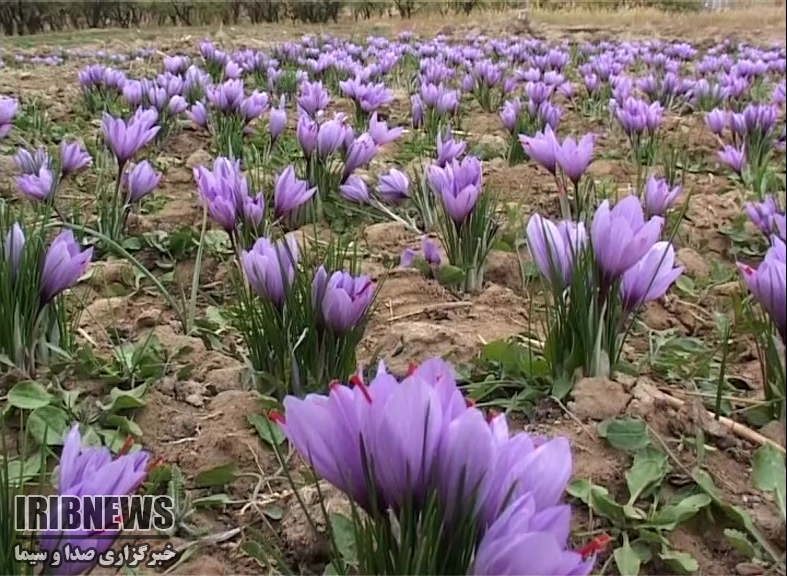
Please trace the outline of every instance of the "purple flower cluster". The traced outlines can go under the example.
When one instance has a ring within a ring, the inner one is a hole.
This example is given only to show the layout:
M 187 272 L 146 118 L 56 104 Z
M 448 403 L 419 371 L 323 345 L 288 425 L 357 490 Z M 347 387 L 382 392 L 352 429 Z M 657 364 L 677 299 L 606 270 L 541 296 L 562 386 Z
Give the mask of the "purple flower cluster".
M 525 431 L 511 435 L 504 415 L 487 419 L 479 409 L 466 403 L 457 387 L 454 368 L 438 358 L 425 361 L 399 383 L 381 364 L 368 386 L 357 376 L 352 379 L 354 386 L 333 384 L 328 395 L 311 394 L 304 399 L 289 396 L 284 400 L 285 416 L 273 415 L 292 444 L 319 475 L 341 490 L 368 511 L 391 509 L 396 515 L 412 504 L 418 509 L 435 491 L 447 527 L 461 514 L 471 513 L 476 519 L 478 532 L 472 569 L 473 574 L 588 574 L 595 561 L 567 549 L 572 509 L 561 501 L 571 474 L 572 463 L 570 445 L 565 438 L 549 439 L 529 436 Z

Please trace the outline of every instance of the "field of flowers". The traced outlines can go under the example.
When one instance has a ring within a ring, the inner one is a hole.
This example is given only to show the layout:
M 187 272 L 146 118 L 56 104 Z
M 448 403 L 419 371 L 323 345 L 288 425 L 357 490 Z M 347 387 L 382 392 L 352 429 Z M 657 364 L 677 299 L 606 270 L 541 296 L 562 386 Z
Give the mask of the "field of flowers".
M 29 538 L 13 524 L 15 494 L 168 495 L 174 503 L 174 524 L 160 535 L 178 553 L 162 564 L 119 569 L 123 574 L 740 574 L 785 574 L 786 289 L 785 45 L 720 37 L 699 41 L 570 34 L 550 39 L 456 27 L 437 33 L 403 31 L 386 35 L 314 34 L 263 44 L 230 36 L 141 45 L 34 47 L 0 55 L 0 574 L 115 574 L 105 551 L 144 542 L 149 534 L 109 527 L 101 535 L 77 525 Z M 68 544 L 93 549 L 97 557 L 41 568 L 15 559 L 15 546 L 66 554 Z

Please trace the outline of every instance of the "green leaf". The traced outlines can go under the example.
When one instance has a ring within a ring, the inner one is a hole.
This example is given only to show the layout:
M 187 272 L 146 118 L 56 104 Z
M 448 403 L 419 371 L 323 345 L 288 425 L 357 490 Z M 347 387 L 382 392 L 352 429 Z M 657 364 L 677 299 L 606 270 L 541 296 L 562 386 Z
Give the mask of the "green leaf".
M 747 536 L 744 532 L 729 528 L 724 530 L 724 535 L 732 546 L 737 551 L 750 560 L 755 558 L 758 556 L 756 548 L 752 544 Z
M 787 505 L 785 501 L 787 494 L 787 472 L 785 468 L 785 456 L 770 444 L 765 444 L 756 451 L 753 458 L 752 480 L 755 487 L 761 490 L 773 493 L 783 519 L 787 516 Z
M 8 393 L 7 398 L 9 404 L 19 409 L 28 410 L 34 410 L 48 405 L 52 401 L 52 396 L 40 383 L 33 381 L 18 382 Z
M 27 457 L 24 461 L 19 458 L 7 461 L 7 476 L 9 484 L 13 486 L 18 486 L 36 477 L 40 471 L 43 458 L 41 452 L 37 452 Z
M 465 275 L 462 269 L 451 265 L 447 265 L 437 268 L 435 271 L 436 278 L 439 283 L 446 285 L 453 285 L 461 283 L 464 279 Z
M 109 404 L 103 404 L 99 403 L 99 407 L 104 411 L 113 412 L 128 409 L 134 409 L 142 407 L 145 403 L 143 398 L 147 390 L 148 384 L 143 384 L 128 390 L 124 390 L 116 387 L 112 388 L 109 395 L 110 399 Z
M 199 488 L 203 488 L 219 486 L 223 486 L 232 482 L 235 478 L 235 463 L 231 462 L 226 464 L 198 472 L 194 480 L 195 487 Z
M 564 374 L 553 380 L 552 393 L 553 396 L 560 400 L 565 398 L 573 388 L 574 384 L 571 378 Z
M 636 454 L 632 467 L 625 474 L 628 489 L 630 496 L 629 504 L 635 503 L 646 489 L 659 484 L 668 470 L 668 459 L 665 454 L 652 448 L 646 448 Z
M 258 414 L 249 413 L 247 417 L 249 422 L 256 430 L 261 439 L 271 447 L 277 447 L 282 445 L 286 439 L 286 437 L 279 427 L 279 426 L 266 417 Z
M 194 507 L 200 507 L 221 506 L 229 504 L 232 501 L 229 495 L 222 493 L 218 493 L 195 499 L 191 502 Z
M 623 576 L 638 576 L 640 571 L 641 561 L 639 554 L 629 545 L 628 541 L 626 541 L 623 546 L 616 548 L 613 552 L 613 557 L 619 573 Z
M 46 405 L 33 410 L 28 418 L 27 425 L 28 430 L 35 440 L 41 444 L 52 445 L 63 445 L 65 435 L 70 423 L 70 419 L 65 411 L 57 407 L 50 405 Z
M 104 420 L 105 426 L 117 429 L 127 435 L 130 434 L 137 437 L 142 437 L 143 432 L 139 425 L 134 422 L 127 417 L 114 414 L 109 414 Z
M 242 552 L 255 559 L 263 568 L 268 569 L 269 563 L 267 556 L 262 546 L 258 542 L 250 540 L 246 540 L 241 545 Z
M 699 569 L 699 565 L 692 555 L 688 553 L 664 548 L 658 557 L 665 563 L 672 573 L 677 574 L 691 574 L 695 572 Z
M 706 493 L 690 495 L 675 503 L 666 506 L 660 509 L 648 523 L 665 530 L 673 530 L 681 523 L 689 519 L 698 513 L 703 508 L 709 505 L 712 501 L 710 497 Z
M 612 521 L 620 524 L 624 521 L 625 515 L 623 507 L 615 501 L 606 488 L 596 485 L 585 479 L 572 481 L 567 488 L 569 494 L 579 499 L 593 510 L 597 514 L 605 517 Z
M 607 440 L 610 445 L 618 449 L 629 451 L 636 451 L 642 449 L 650 444 L 650 440 L 645 422 L 639 419 L 633 418 L 623 418 L 621 419 L 609 419 L 602 422 L 598 425 L 598 431 L 599 435 Z
M 775 561 L 779 561 L 783 553 L 777 551 L 755 526 L 749 514 L 739 507 L 726 503 L 718 490 L 709 474 L 700 468 L 694 468 L 692 471 L 692 477 L 697 484 L 711 497 L 714 505 L 718 506 L 731 521 L 735 523 L 736 527 L 745 529 L 769 555 Z
M 352 520 L 343 515 L 336 513 L 330 513 L 330 520 L 333 539 L 342 558 L 345 562 L 351 564 L 355 563 L 357 556 L 355 532 L 355 528 Z

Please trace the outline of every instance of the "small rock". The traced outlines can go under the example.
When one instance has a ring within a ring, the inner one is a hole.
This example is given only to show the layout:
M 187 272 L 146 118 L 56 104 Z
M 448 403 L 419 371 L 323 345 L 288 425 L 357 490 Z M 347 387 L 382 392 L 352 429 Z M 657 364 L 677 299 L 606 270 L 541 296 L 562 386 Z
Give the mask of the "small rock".
M 139 328 L 149 328 L 155 326 L 159 322 L 162 313 L 160 309 L 154 307 L 143 310 L 137 318 L 136 325 Z
M 185 401 L 186 403 L 196 407 L 202 407 L 204 404 L 204 397 L 200 394 L 191 394 L 185 397 Z
M 242 376 L 243 366 L 239 365 L 210 371 L 205 374 L 204 381 L 206 392 L 211 395 L 216 395 L 227 390 L 237 390 L 242 388 Z
M 204 387 L 199 383 L 192 381 L 176 381 L 175 384 L 174 389 L 176 397 L 188 402 L 188 398 L 196 396 L 201 396 Z
M 487 258 L 485 265 L 485 277 L 488 281 L 496 283 L 516 291 L 521 290 L 522 283 L 519 260 L 516 253 L 497 250 L 491 250 Z
M 574 400 L 571 409 L 578 418 L 585 419 L 603 420 L 617 416 L 624 412 L 631 398 L 620 383 L 601 377 L 596 378 L 583 378 L 576 383 L 572 392 Z
M 765 425 L 760 429 L 760 433 L 764 436 L 770 439 L 784 447 L 787 446 L 787 431 L 785 428 L 784 423 L 774 420 Z
M 709 266 L 700 254 L 691 248 L 681 248 L 677 251 L 676 258 L 678 264 L 684 267 L 684 271 L 690 278 L 707 278 L 710 274 L 710 270 Z
M 131 264 L 125 260 L 108 260 L 110 261 L 96 262 L 91 265 L 90 280 L 91 287 L 102 287 L 106 284 L 118 283 L 122 283 L 129 278 L 133 278 L 133 270 Z
M 717 285 L 713 287 L 713 292 L 719 295 L 723 296 L 732 297 L 741 293 L 741 286 L 739 281 L 732 281 Z
M 478 145 L 485 150 L 500 153 L 504 153 L 508 147 L 508 144 L 505 138 L 494 134 L 484 134 L 479 140 Z
M 658 302 L 653 301 L 646 303 L 643 313 L 643 322 L 650 328 L 654 330 L 665 330 L 672 327 L 672 315 Z
M 210 165 L 213 159 L 209 152 L 203 149 L 198 149 L 189 156 L 185 164 L 187 168 L 192 169 L 200 165 Z
M 741 576 L 758 576 L 764 574 L 764 567 L 753 563 L 745 562 L 736 565 L 735 569 L 737 573 Z
M 196 435 L 198 426 L 197 422 L 193 415 L 189 414 L 183 414 L 181 415 L 176 415 L 173 420 L 173 434 L 175 439 L 179 439 L 188 437 L 192 437 Z

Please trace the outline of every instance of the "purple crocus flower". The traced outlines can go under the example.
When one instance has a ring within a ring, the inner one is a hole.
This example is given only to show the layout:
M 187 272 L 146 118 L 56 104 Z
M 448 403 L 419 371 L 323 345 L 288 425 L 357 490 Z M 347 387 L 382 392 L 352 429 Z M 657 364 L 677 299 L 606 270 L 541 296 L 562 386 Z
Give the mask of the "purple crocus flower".
M 403 127 L 398 127 L 389 129 L 387 122 L 378 120 L 378 116 L 376 112 L 370 116 L 368 132 L 374 142 L 378 146 L 382 146 L 395 140 L 401 136 L 403 132 Z
M 189 109 L 188 114 L 193 123 L 202 128 L 207 128 L 209 119 L 207 110 L 204 104 L 200 101 L 198 101 Z
M 410 248 L 406 248 L 402 253 L 400 257 L 400 266 L 404 268 L 408 268 L 408 267 L 412 266 L 416 256 L 416 251 Z
M 51 160 L 47 151 L 42 147 L 38 147 L 32 155 L 26 148 L 19 148 L 14 156 L 14 161 L 16 165 L 23 174 L 37 175 L 42 167 L 49 168 Z
M 129 81 L 124 86 L 122 90 L 122 95 L 127 104 L 132 108 L 138 107 L 142 103 L 143 95 L 142 83 L 139 81 Z
M 41 201 L 48 199 L 55 192 L 55 182 L 54 177 L 50 169 L 46 166 L 41 166 L 36 174 L 24 174 L 16 178 L 17 186 L 22 193 L 30 198 Z
M 188 103 L 184 97 L 176 94 L 171 97 L 167 105 L 167 109 L 169 113 L 174 115 L 178 115 L 188 109 Z
M 78 171 L 89 164 L 91 161 L 91 157 L 82 147 L 78 142 L 69 142 L 62 140 L 60 146 L 60 163 L 61 171 L 64 176 Z
M 283 96 L 279 107 L 271 109 L 269 113 L 269 128 L 272 141 L 276 141 L 283 131 L 286 126 L 287 120 L 287 114 L 284 105 L 284 99 Z
M 784 297 L 787 286 L 787 265 L 784 260 L 784 242 L 770 249 L 762 263 L 755 269 L 749 266 L 738 264 L 738 267 L 754 298 L 758 301 L 774 322 L 783 342 L 787 345 L 787 304 Z M 777 238 L 776 242 L 780 242 Z
M 46 304 L 57 295 L 77 282 L 87 269 L 93 254 L 93 247 L 80 252 L 80 247 L 74 238 L 72 231 L 66 230 L 55 237 L 47 251 L 41 275 L 42 304 Z
M 523 148 L 527 155 L 548 170 L 551 174 L 555 175 L 559 145 L 551 127 L 547 126 L 543 132 L 538 132 L 533 136 L 520 135 L 520 141 Z
M 519 121 L 519 117 L 522 111 L 522 102 L 518 99 L 505 101 L 502 111 L 500 113 L 500 117 L 503 124 L 507 131 L 513 135 L 517 132 Z
M 274 218 L 280 219 L 311 199 L 317 190 L 317 188 L 308 188 L 308 182 L 304 180 L 300 180 L 296 178 L 295 170 L 293 166 L 289 166 L 277 177 L 274 189 Z
M 235 227 L 239 201 L 238 187 L 234 178 L 229 177 L 222 161 L 226 158 L 218 158 L 214 161 L 213 172 L 201 165 L 194 169 L 194 175 L 202 201 L 212 219 L 218 223 L 227 233 L 232 233 Z
M 586 134 L 578 143 L 571 137 L 567 137 L 556 151 L 556 159 L 565 174 L 572 182 L 576 186 L 589 165 L 593 160 L 594 137 L 592 134 Z
M 749 218 L 756 227 L 766 235 L 776 232 L 775 225 L 775 218 L 780 211 L 778 204 L 774 195 L 767 195 L 762 202 L 748 202 L 744 203 L 744 210 Z
M 369 276 L 360 276 L 356 277 L 346 272 L 334 272 L 328 279 L 326 269 L 321 266 L 315 276 L 313 291 L 315 298 L 315 305 L 319 307 L 321 320 L 324 325 L 333 332 L 340 334 L 345 333 L 355 328 L 361 321 L 369 309 L 374 298 L 374 287 Z
M 297 103 L 299 110 L 314 119 L 320 111 L 324 110 L 330 103 L 330 96 L 327 90 L 323 86 L 322 82 L 303 82 L 300 87 L 300 92 L 297 99 Z
M 410 100 L 411 104 L 411 112 L 412 122 L 413 128 L 419 129 L 423 124 L 424 120 L 424 105 L 422 99 L 417 93 L 416 95 L 411 96 Z
M 449 129 L 444 138 L 441 133 L 438 133 L 436 139 L 436 150 L 437 154 L 436 163 L 440 168 L 444 167 L 449 163 L 461 157 L 465 152 L 466 146 L 466 142 L 454 139 L 453 134 Z
M 536 499 L 530 494 L 523 494 L 514 500 L 489 527 L 480 541 L 471 572 L 477 576 L 491 576 L 535 574 L 555 574 L 575 576 L 584 576 L 590 573 L 595 563 L 595 557 L 584 558 L 581 554 L 566 549 L 571 529 L 571 511 L 569 506 L 554 506 L 537 512 Z
M 591 229 L 591 240 L 594 256 L 606 280 L 611 282 L 618 278 L 645 255 L 656 242 L 661 232 L 664 222 L 663 217 L 653 216 L 646 223 L 642 206 L 636 196 L 630 195 L 619 201 L 610 210 L 609 201 L 605 200 L 595 212 Z
M 3 257 L 9 262 L 11 277 L 13 280 L 16 276 L 26 241 L 24 233 L 19 223 L 15 221 L 3 241 Z
M 403 172 L 395 168 L 391 168 L 388 173 L 381 175 L 378 179 L 378 193 L 386 200 L 391 203 L 398 204 L 409 198 L 409 190 L 410 182 L 408 176 Z
M 560 286 L 566 286 L 571 280 L 575 261 L 585 247 L 587 240 L 587 236 L 584 223 L 577 223 L 569 221 L 562 221 L 557 225 L 535 213 L 529 220 L 526 231 L 529 247 L 533 258 L 542 275 L 552 283 L 556 283 Z
M 145 196 L 151 192 L 159 183 L 161 178 L 161 174 L 156 172 L 148 161 L 145 160 L 138 163 L 130 170 L 124 173 L 124 179 L 127 189 L 127 202 L 130 204 L 138 202 Z
M 296 237 L 290 233 L 285 239 L 275 243 L 264 237 L 257 239 L 251 250 L 241 252 L 241 263 L 250 286 L 256 294 L 271 301 L 279 307 L 283 306 L 288 290 L 294 281 L 299 253 L 299 249 Z
M 18 111 L 18 101 L 13 98 L 0 97 L 0 139 L 5 138 L 12 128 L 12 122 Z
M 425 236 L 422 240 L 422 245 L 421 250 L 425 261 L 432 266 L 439 266 L 441 263 L 441 257 L 437 245 Z
M 109 147 L 116 156 L 118 163 L 122 166 L 144 147 L 154 139 L 160 128 L 154 125 L 158 117 L 157 113 L 153 109 L 145 110 L 139 109 L 129 121 L 125 122 L 119 118 L 115 118 L 106 113 L 103 117 L 102 126 L 104 137 Z
M 339 194 L 345 199 L 353 202 L 362 203 L 369 203 L 369 192 L 365 181 L 360 176 L 352 175 L 339 188 Z
M 92 496 L 117 496 L 133 494 L 148 476 L 149 454 L 143 450 L 118 456 L 113 460 L 110 451 L 105 447 L 96 448 L 83 446 L 78 424 L 74 424 L 66 436 L 60 460 L 58 478 L 58 495 L 63 496 L 83 497 Z M 58 532 L 44 532 L 39 539 L 39 546 L 51 554 L 58 549 L 63 556 L 65 545 L 78 546 L 83 550 L 90 549 L 96 552 L 93 561 L 79 562 L 64 562 L 56 569 L 56 573 L 65 576 L 74 576 L 84 573 L 94 566 L 99 555 L 104 553 L 114 543 L 110 537 L 119 533 L 121 529 L 104 531 L 100 536 L 91 538 L 95 533 L 75 528 Z
M 371 137 L 368 133 L 363 133 L 354 139 L 349 146 L 344 161 L 345 165 L 343 173 L 343 179 L 346 179 L 353 171 L 366 165 L 371 161 L 378 152 L 378 148 Z
M 325 159 L 339 150 L 344 142 L 345 125 L 341 120 L 336 118 L 321 124 L 318 130 L 316 144 L 316 149 L 318 157 Z
M 743 173 L 746 162 L 745 152 L 742 147 L 737 147 L 730 145 L 726 145 L 718 153 L 719 159 L 740 176 Z
M 256 229 L 262 222 L 264 218 L 265 204 L 265 197 L 263 193 L 261 193 L 255 196 L 247 196 L 243 199 L 241 207 L 241 214 L 243 221 L 246 225 Z
M 296 130 L 296 136 L 299 144 L 306 158 L 310 158 L 314 152 L 317 146 L 317 139 L 319 132 L 319 125 L 306 114 L 302 114 L 298 119 Z
M 723 109 L 716 108 L 705 115 L 705 122 L 711 132 L 717 136 L 721 136 L 727 123 L 727 114 Z
M 621 296 L 623 308 L 626 313 L 633 311 L 646 302 L 662 297 L 683 271 L 683 267 L 674 267 L 674 250 L 670 242 L 656 242 L 644 256 L 623 274 L 621 285 Z
M 647 179 L 644 192 L 644 203 L 646 211 L 649 216 L 657 215 L 662 217 L 671 208 L 675 201 L 682 191 L 682 187 L 678 185 L 670 189 L 666 179 L 657 178 L 651 175 Z
M 210 103 L 217 109 L 227 114 L 233 113 L 239 111 L 244 100 L 244 84 L 242 80 L 238 79 L 233 79 L 207 89 L 206 94 Z
M 482 178 L 481 165 L 479 159 L 473 156 L 467 156 L 460 161 L 454 160 L 443 168 L 435 165 L 429 167 L 427 175 L 428 182 L 433 191 L 440 196 L 444 208 L 449 217 L 457 224 L 461 224 L 470 214 L 474 208 L 480 196 L 482 187 Z
M 243 100 L 240 106 L 240 111 L 246 120 L 248 122 L 262 115 L 269 105 L 268 95 L 264 93 L 255 90 L 251 95 Z

